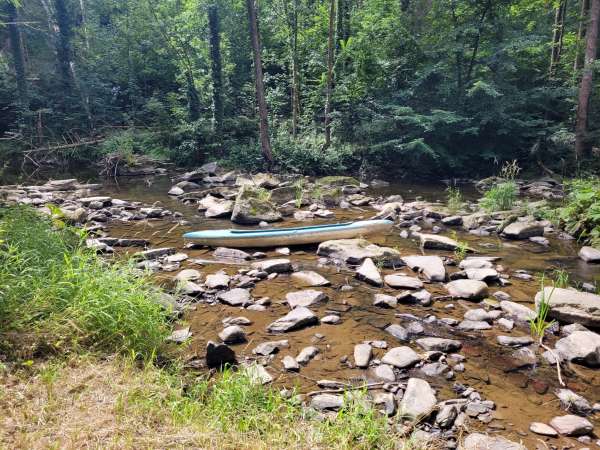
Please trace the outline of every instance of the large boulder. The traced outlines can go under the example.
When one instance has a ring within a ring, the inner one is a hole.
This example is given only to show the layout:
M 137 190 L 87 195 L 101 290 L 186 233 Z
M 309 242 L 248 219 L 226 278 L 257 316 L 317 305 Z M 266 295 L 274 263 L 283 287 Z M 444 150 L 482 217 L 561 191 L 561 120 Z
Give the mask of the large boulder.
M 563 322 L 572 323 L 578 323 L 582 325 L 594 327 L 600 327 L 600 296 L 591 293 L 587 293 L 568 289 L 550 287 L 546 287 L 543 292 L 539 291 L 535 298 L 536 305 L 539 305 L 543 297 L 550 305 L 549 316 Z
M 567 360 L 594 367 L 600 366 L 600 335 L 590 331 L 576 331 L 556 342 L 555 347 L 561 357 Z
M 334 240 L 326 241 L 320 244 L 317 251 L 318 255 L 327 257 L 345 262 L 349 264 L 361 264 L 366 258 L 370 258 L 374 261 L 380 261 L 390 265 L 400 261 L 400 253 L 393 248 L 383 247 L 373 244 L 364 239 L 342 239 L 340 240 Z
M 267 190 L 249 185 L 242 186 L 236 199 L 231 218 L 232 222 L 243 224 L 257 224 L 263 221 L 268 222 L 280 221 L 282 217 L 275 204 L 270 201 L 270 196 Z
M 402 260 L 405 264 L 413 270 L 417 270 L 423 274 L 429 281 L 444 281 L 446 277 L 446 271 L 442 259 L 437 256 L 426 256 L 415 255 L 411 256 L 403 257 Z
M 530 221 L 517 221 L 510 224 L 504 228 L 503 233 L 504 236 L 510 239 L 514 239 L 521 240 L 528 239 L 535 236 L 543 236 L 544 232 L 544 226 L 536 222 Z

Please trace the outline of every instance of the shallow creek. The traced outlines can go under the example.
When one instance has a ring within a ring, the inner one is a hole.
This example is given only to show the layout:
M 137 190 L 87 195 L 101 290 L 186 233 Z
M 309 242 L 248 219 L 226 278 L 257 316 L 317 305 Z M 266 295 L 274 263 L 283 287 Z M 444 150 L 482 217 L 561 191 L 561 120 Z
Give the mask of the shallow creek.
M 466 301 L 435 300 L 430 307 L 400 304 L 394 309 L 381 309 L 372 305 L 374 293 L 398 294 L 391 288 L 375 288 L 354 278 L 354 271 L 333 266 L 320 266 L 315 245 L 292 249 L 289 258 L 298 270 L 314 270 L 332 282 L 330 287 L 313 288 L 327 293 L 329 301 L 311 309 L 321 318 L 333 309 L 340 313 L 341 321 L 334 325 L 323 324 L 275 336 L 266 332 L 266 326 L 290 310 L 283 302 L 286 292 L 303 289 L 292 284 L 289 275 L 279 275 L 275 279 L 260 281 L 252 291 L 253 298 L 268 297 L 273 301 L 265 312 L 251 311 L 219 304 L 213 306 L 200 303 L 185 314 L 184 321 L 193 333 L 190 353 L 203 356 L 207 340 L 219 341 L 217 335 L 223 328 L 222 318 L 244 316 L 254 322 L 245 328 L 249 342 L 232 346 L 239 357 L 253 358 L 252 349 L 263 341 L 288 339 L 291 346 L 278 353 L 268 367 L 276 385 L 297 387 L 303 392 L 317 390 L 316 381 L 323 379 L 344 381 L 369 378 L 369 371 L 350 368 L 340 360 L 346 355 L 351 362 L 354 345 L 367 340 L 387 340 L 389 349 L 400 344 L 382 329 L 390 323 L 404 323 L 396 314 L 407 313 L 422 318 L 432 315 L 462 320 L 465 311 L 476 306 Z M 573 439 L 545 439 L 528 431 L 529 423 L 536 421 L 547 423 L 552 417 L 563 414 L 553 391 L 558 385 L 555 371 L 546 364 L 532 369 L 508 371 L 512 367 L 509 355 L 513 350 L 496 344 L 496 335 L 529 336 L 528 326 L 520 325 L 510 332 L 502 331 L 497 327 L 485 332 L 461 332 L 448 326 L 424 323 L 426 335 L 454 338 L 463 341 L 461 353 L 466 357 L 465 370 L 450 381 L 440 378 L 428 379 L 439 392 L 438 399 L 456 398 L 451 389 L 455 381 L 475 388 L 483 397 L 496 403 L 494 418 L 489 424 L 473 423 L 473 429 L 494 431 L 533 448 L 544 442 L 562 447 L 582 448 L 587 446 Z M 550 237 L 550 248 L 545 248 L 530 242 L 500 240 L 497 236 L 477 237 L 456 228 L 457 236 L 483 255 L 501 257 L 499 262 L 509 274 L 519 269 L 528 270 L 535 278 L 529 282 L 510 277 L 512 285 L 506 287 L 490 286 L 490 293 L 500 290 L 507 292 L 514 301 L 532 306 L 534 296 L 539 288 L 538 274 L 557 268 L 568 270 L 572 282 L 600 281 L 600 266 L 587 265 L 577 258 L 578 244 Z M 123 223 L 109 222 L 108 235 L 112 237 L 142 237 L 151 241 L 151 247 L 175 247 L 192 258 L 213 259 L 210 249 L 187 249 L 181 236 L 185 232 L 199 229 L 232 228 L 230 220 L 207 219 L 191 206 L 187 206 L 166 194 L 171 184 L 168 177 L 155 177 L 150 184 L 141 179 L 108 181 L 100 192 L 117 198 L 154 204 L 182 213 L 188 224 L 179 226 L 171 219 Z M 600 400 L 600 371 L 571 365 L 563 375 L 569 387 L 593 403 Z M 445 200 L 444 185 L 392 185 L 380 190 L 370 190 L 371 195 L 401 194 L 408 201 L 421 197 L 427 201 Z M 274 226 L 295 226 L 369 218 L 375 213 L 370 207 L 334 210 L 335 218 L 299 222 L 290 217 Z M 398 249 L 403 255 L 422 254 L 417 242 L 399 237 L 400 230 L 394 227 L 389 234 L 371 237 L 369 241 Z M 321 353 L 297 373 L 284 372 L 281 361 L 285 355 L 295 356 L 308 345 L 316 345 Z M 208 275 L 222 270 L 232 275 L 245 265 L 195 264 L 188 261 L 181 263 L 181 269 L 194 268 Z M 448 295 L 442 285 L 434 283 L 424 286 L 435 297 Z M 160 281 L 168 283 L 177 272 L 156 274 Z M 383 269 L 383 275 L 396 272 L 416 275 L 404 267 L 397 270 Z M 270 249 L 259 249 L 272 257 L 283 257 Z M 374 349 L 374 358 L 381 358 L 386 350 Z M 451 255 L 444 252 L 427 250 L 426 254 Z M 342 291 L 340 286 L 351 284 L 354 290 Z M 549 385 L 546 394 L 540 388 L 545 382 Z M 450 303 L 456 306 L 452 309 L 444 308 Z M 449 273 L 459 269 L 448 266 Z

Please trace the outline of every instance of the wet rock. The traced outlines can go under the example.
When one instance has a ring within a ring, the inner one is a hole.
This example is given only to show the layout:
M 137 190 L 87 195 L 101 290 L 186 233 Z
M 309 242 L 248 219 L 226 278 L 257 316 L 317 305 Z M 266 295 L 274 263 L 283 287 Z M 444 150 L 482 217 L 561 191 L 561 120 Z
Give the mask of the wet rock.
M 234 206 L 233 201 L 229 200 L 215 200 L 206 208 L 205 213 L 206 218 L 218 218 L 229 217 L 232 213 Z
M 548 247 L 550 245 L 550 241 L 546 238 L 542 236 L 535 236 L 529 238 L 529 241 L 542 246 L 544 247 Z
M 219 259 L 247 260 L 252 259 L 252 256 L 244 251 L 237 249 L 228 248 L 224 247 L 219 247 L 214 250 L 213 254 L 214 258 Z
M 477 321 L 465 320 L 459 323 L 458 328 L 464 331 L 477 331 L 488 330 L 492 328 L 488 322 L 482 321 Z
M 246 341 L 246 335 L 244 330 L 240 326 L 236 325 L 232 325 L 227 327 L 220 332 L 218 336 L 224 343 L 229 344 L 241 343 Z
M 188 259 L 188 255 L 184 253 L 176 253 L 174 254 L 166 257 L 164 261 L 167 263 L 179 263 L 184 261 Z
M 465 273 L 466 273 L 468 279 L 487 282 L 491 282 L 497 280 L 499 276 L 498 271 L 489 268 L 487 269 L 483 269 L 466 269 Z
M 301 350 L 301 351 L 296 358 L 296 360 L 298 364 L 305 365 L 319 353 L 319 349 L 318 348 L 313 346 L 309 346 Z
M 286 371 L 299 371 L 299 365 L 295 358 L 291 356 L 288 355 L 283 358 L 282 362 L 283 366 Z
M 462 346 L 461 342 L 457 340 L 448 339 L 433 337 L 427 337 L 425 338 L 417 339 L 416 342 L 420 347 L 427 351 L 440 351 L 446 353 L 454 352 L 460 350 Z
M 339 316 L 334 314 L 329 315 L 325 316 L 319 320 L 322 322 L 320 323 L 334 325 L 340 323 L 341 320 Z
M 306 307 L 299 306 L 284 316 L 278 319 L 267 327 L 267 330 L 271 332 L 286 332 L 312 325 L 318 323 L 318 319 L 316 315 Z
M 558 437 L 558 432 L 554 429 L 548 425 L 540 422 L 534 422 L 530 424 L 529 430 L 534 433 L 539 435 L 553 437 Z
M 409 347 L 403 346 L 405 347 L 396 347 L 389 350 L 383 357 L 381 361 L 385 364 L 387 364 L 401 369 L 410 367 L 414 365 L 421 360 L 420 356 Z
M 428 416 L 432 411 L 437 403 L 435 392 L 431 387 L 428 382 L 419 378 L 410 378 L 399 406 L 400 414 L 412 420 L 416 420 L 424 416 Z
M 504 318 L 500 318 L 497 323 L 503 329 L 509 331 L 513 329 L 514 327 L 514 322 L 511 320 Z
M 252 225 L 260 223 L 261 221 L 272 222 L 278 221 L 282 218 L 281 214 L 277 209 L 276 205 L 269 200 L 269 194 L 262 189 L 247 185 L 243 185 L 236 198 L 232 213 L 231 220 L 236 223 Z
M 151 249 L 136 253 L 132 256 L 136 259 L 143 260 L 148 260 L 157 259 L 164 256 L 172 255 L 176 253 L 176 249 L 172 247 L 166 247 L 160 248 Z
M 561 336 L 568 336 L 573 333 L 577 331 L 590 331 L 589 329 L 580 324 L 576 323 L 567 325 L 561 327 L 560 332 Z
M 366 258 L 370 258 L 374 261 L 381 261 L 387 264 L 392 264 L 400 261 L 400 253 L 396 250 L 391 248 L 378 246 L 363 239 L 344 239 L 327 241 L 320 244 L 317 251 L 317 255 L 327 257 L 345 262 L 349 264 L 361 264 Z
M 452 428 L 456 419 L 458 415 L 458 406 L 451 404 L 440 404 L 439 407 L 439 411 L 436 416 L 435 422 L 439 427 L 443 429 L 447 429 Z
M 429 234 L 420 234 L 419 236 L 421 247 L 425 249 L 443 250 L 452 251 L 456 250 L 460 245 L 457 241 L 448 237 L 439 235 Z
M 183 195 L 184 194 L 184 190 L 181 188 L 177 186 L 173 186 L 168 192 L 168 195 L 177 196 Z
M 517 349 L 510 353 L 509 357 L 505 359 L 505 362 L 503 370 L 506 372 L 511 372 L 518 371 L 524 369 L 528 369 L 534 367 L 538 362 L 536 354 L 530 347 L 523 347 Z
M 220 368 L 226 365 L 236 365 L 236 356 L 234 351 L 229 347 L 225 344 L 215 343 L 211 341 L 208 341 L 206 349 L 206 363 L 209 368 Z
M 550 426 L 556 430 L 559 434 L 567 436 L 579 436 L 588 434 L 593 431 L 593 425 L 585 418 L 573 415 L 565 415 L 563 416 L 554 417 L 550 422 Z
M 355 365 L 360 368 L 364 368 L 368 367 L 370 360 L 372 356 L 372 349 L 371 345 L 367 344 L 357 344 L 354 348 L 354 355 Z
M 432 362 L 434 363 L 429 363 L 422 366 L 419 369 L 421 373 L 428 377 L 438 377 L 445 376 L 447 377 L 452 375 L 449 365 L 439 362 Z
M 247 289 L 239 288 L 235 288 L 228 291 L 219 293 L 216 298 L 223 303 L 227 304 L 231 306 L 243 306 L 251 303 L 251 297 L 250 293 Z
M 228 317 L 222 320 L 222 322 L 225 326 L 234 325 L 239 325 L 248 326 L 252 324 L 253 322 L 249 319 L 245 317 L 241 316 L 237 317 Z
M 442 218 L 441 220 L 444 225 L 449 226 L 459 226 L 463 224 L 463 219 L 461 216 L 453 215 L 455 216 L 450 216 Z
M 391 382 L 395 382 L 396 378 L 392 366 L 387 364 L 381 364 L 376 367 L 373 371 L 374 376 L 378 379 L 384 381 Z
M 384 294 L 375 294 L 374 299 L 373 305 L 376 306 L 386 308 L 394 308 L 397 306 L 398 302 L 396 298 L 396 297 Z
M 555 345 L 557 351 L 561 357 L 569 361 L 593 367 L 600 367 L 600 335 L 590 331 L 576 331 L 568 336 L 557 341 Z
M 378 269 L 375 265 L 372 259 L 366 258 L 357 270 L 356 275 L 357 278 L 370 284 L 376 286 L 383 286 L 383 281 L 381 275 Z
M 482 281 L 472 280 L 456 280 L 444 285 L 449 294 L 454 298 L 460 298 L 470 300 L 479 300 L 485 298 L 488 294 L 488 287 L 486 283 Z
M 393 394 L 388 392 L 381 392 L 375 394 L 373 398 L 373 404 L 377 407 L 383 407 L 380 411 L 386 415 L 390 416 L 394 414 L 396 407 L 395 399 Z
M 92 197 L 80 198 L 79 201 L 83 206 L 89 206 L 91 202 L 92 203 L 100 203 L 102 208 L 102 206 L 105 206 L 110 205 L 112 201 L 112 198 L 107 196 L 94 196 L 96 197 Z
M 461 448 L 463 450 L 527 450 L 525 446 L 522 445 L 499 436 L 491 436 L 480 433 L 471 433 L 465 440 Z
M 498 335 L 496 339 L 499 344 L 505 346 L 514 347 L 518 347 L 530 345 L 535 341 L 529 336 L 522 336 L 518 337 Z
M 558 389 L 555 393 L 560 401 L 562 407 L 567 410 L 573 413 L 584 416 L 588 415 L 592 413 L 592 405 L 583 397 L 577 394 L 569 389 Z
M 543 294 L 540 290 L 534 299 L 537 306 L 540 303 L 543 297 L 550 305 L 549 317 L 568 323 L 578 323 L 587 326 L 596 327 L 600 327 L 600 297 L 599 295 L 567 289 L 549 287 L 545 287 Z
M 327 301 L 327 295 L 321 291 L 311 290 L 302 290 L 304 291 L 291 292 L 286 294 L 286 301 L 292 309 L 298 306 L 308 307 L 316 304 L 322 302 Z
M 189 327 L 173 331 L 169 338 L 167 340 L 177 343 L 182 343 L 184 342 L 192 336 L 192 334 Z
M 403 257 L 402 261 L 413 270 L 417 270 L 425 276 L 428 281 L 444 281 L 446 277 L 446 273 L 442 258 L 435 256 L 425 256 L 416 255 L 412 256 Z
M 339 187 L 348 186 L 359 186 L 360 182 L 356 179 L 352 177 L 344 176 L 327 176 L 318 179 L 314 182 L 319 186 L 335 186 Z
M 299 285 L 303 287 L 312 287 L 327 286 L 331 284 L 328 280 L 316 272 L 312 271 L 300 271 L 292 274 L 291 277 L 295 284 Z
M 408 332 L 405 328 L 400 325 L 396 324 L 391 324 L 385 328 L 385 331 L 400 341 L 407 341 L 409 340 L 409 336 Z
M 228 287 L 231 279 L 228 275 L 223 272 L 217 272 L 219 273 L 209 275 L 206 277 L 205 284 L 207 288 L 214 289 L 224 289 Z
M 490 258 L 484 257 L 469 257 L 459 262 L 459 268 L 464 270 L 469 269 L 488 269 L 493 267 L 493 264 Z
M 586 262 L 591 263 L 600 263 L 600 250 L 589 246 L 585 246 L 580 249 L 578 254 L 579 258 Z
M 314 396 L 311 400 L 310 406 L 314 409 L 321 411 L 328 410 L 337 410 L 343 407 L 344 399 L 343 401 L 343 396 L 339 395 L 329 394 L 319 394 Z
M 106 243 L 98 239 L 86 239 L 85 243 L 87 248 L 91 249 L 98 253 L 113 253 L 114 249 Z
M 287 273 L 292 271 L 293 269 L 291 262 L 287 259 L 271 259 L 267 260 L 256 262 L 252 264 L 252 268 L 265 272 L 269 274 L 274 273 Z
M 500 307 L 505 314 L 522 322 L 527 322 L 527 321 L 536 317 L 536 312 L 524 305 L 510 301 L 504 300 L 500 302 Z
M 184 294 L 191 296 L 195 296 L 200 294 L 204 292 L 204 289 L 199 285 L 193 282 L 194 281 L 185 280 L 184 281 L 178 282 L 177 286 L 180 291 Z
M 535 236 L 543 236 L 544 232 L 544 227 L 536 222 L 526 221 L 517 221 L 510 224 L 504 228 L 503 233 L 504 236 L 510 239 L 517 239 L 519 240 L 528 239 Z
M 423 287 L 423 283 L 418 279 L 414 277 L 411 277 L 400 274 L 393 274 L 391 275 L 386 275 L 384 278 L 385 284 L 393 288 L 402 289 L 420 289 Z
M 466 320 L 477 321 L 485 321 L 490 322 L 497 319 L 501 316 L 501 311 L 494 310 L 488 311 L 482 308 L 473 309 L 469 310 L 463 315 Z

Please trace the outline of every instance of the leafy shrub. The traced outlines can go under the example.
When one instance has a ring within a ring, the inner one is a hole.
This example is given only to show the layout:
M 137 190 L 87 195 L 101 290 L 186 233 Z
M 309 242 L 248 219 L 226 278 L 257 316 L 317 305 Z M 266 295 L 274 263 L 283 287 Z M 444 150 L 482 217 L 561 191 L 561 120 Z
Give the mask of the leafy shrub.
M 452 212 L 457 212 L 462 208 L 464 203 L 461 191 L 458 187 L 449 186 L 446 190 L 447 194 L 447 205 L 448 209 Z
M 508 182 L 501 183 L 493 187 L 486 191 L 483 198 L 480 203 L 481 207 L 488 212 L 511 210 L 517 197 L 518 187 L 514 181 L 506 181 Z
M 49 219 L 43 218 L 30 208 L 6 208 L 0 220 L 0 329 L 15 336 L 17 341 L 4 343 L 23 350 L 22 339 L 29 338 L 34 349 L 42 343 L 49 350 L 76 349 L 134 353 L 147 358 L 163 344 L 167 331 L 167 312 L 160 305 L 160 292 L 144 277 L 140 277 L 131 265 L 124 263 L 107 264 L 94 253 L 83 246 L 82 237 L 69 227 L 56 230 Z

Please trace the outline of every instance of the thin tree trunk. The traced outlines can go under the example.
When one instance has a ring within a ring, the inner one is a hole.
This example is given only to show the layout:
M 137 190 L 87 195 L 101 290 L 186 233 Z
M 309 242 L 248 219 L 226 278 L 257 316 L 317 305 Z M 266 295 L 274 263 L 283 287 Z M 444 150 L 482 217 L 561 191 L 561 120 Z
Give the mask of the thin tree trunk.
M 211 62 L 211 72 L 213 88 L 212 96 L 213 98 L 213 108 L 214 130 L 220 143 L 222 140 L 222 136 L 224 113 L 223 93 L 222 62 L 220 48 L 220 24 L 218 6 L 215 2 L 208 7 L 209 35 L 209 42 Z
M 555 17 L 553 29 L 553 33 L 551 53 L 550 70 L 549 68 L 550 78 L 553 78 L 555 74 L 557 65 L 560 61 L 563 41 L 564 21 L 566 10 L 567 0 L 561 0 L 555 12 Z
M 334 52 L 334 30 L 335 8 L 335 0 L 330 0 L 330 10 L 329 19 L 328 40 L 327 65 L 326 93 L 324 114 L 325 136 L 325 141 L 322 149 L 326 150 L 331 144 L 331 106 L 333 86 L 333 74 Z
M 455 35 L 455 44 L 456 46 L 455 55 L 457 94 L 459 96 L 461 95 L 463 88 L 463 81 L 462 77 L 463 69 L 463 50 L 460 44 L 461 36 L 458 25 L 458 18 L 456 12 L 456 5 L 455 0 L 452 0 L 450 4 Z
M 22 43 L 22 38 L 18 22 L 18 15 L 16 7 L 13 3 L 9 2 L 5 4 L 5 12 L 7 16 L 9 34 L 14 67 L 16 79 L 18 97 L 17 102 L 22 112 L 28 108 L 28 93 L 25 70 L 25 62 Z
M 292 0 L 291 11 L 288 4 L 288 0 L 283 0 L 284 13 L 286 17 L 288 26 L 291 73 L 291 91 L 290 100 L 292 116 L 292 136 L 296 139 L 298 131 L 298 126 L 300 110 L 299 89 L 298 34 L 298 26 L 299 0 Z
M 586 20 L 589 8 L 589 0 L 581 0 L 581 7 L 579 19 L 579 25 L 577 37 L 576 42 L 576 54 L 574 64 L 574 72 L 575 76 L 576 76 L 583 63 L 582 58 L 583 55 L 580 48 L 582 42 L 585 36 L 586 24 Z
M 71 61 L 71 43 L 72 33 L 71 22 L 65 0 L 54 0 L 54 6 L 56 18 L 56 23 L 58 27 L 58 38 L 56 43 L 57 47 L 57 59 L 59 71 L 63 85 L 67 95 L 71 95 L 72 85 L 72 74 L 70 65 Z
M 82 27 L 85 45 L 86 49 L 89 51 L 90 47 L 89 42 L 89 37 L 87 27 L 87 13 L 85 4 L 85 0 L 79 0 L 81 15 Z
M 260 40 L 256 5 L 253 0 L 246 0 L 249 24 L 250 35 L 253 54 L 255 74 L 255 86 L 259 117 L 259 126 L 261 149 L 264 158 L 267 164 L 268 169 L 271 170 L 274 163 L 268 128 L 268 117 L 264 86 L 262 65 Z
M 491 0 L 488 0 L 480 18 L 475 39 L 473 44 L 473 48 L 466 75 L 465 79 L 465 83 L 468 85 L 470 83 L 475 63 L 479 48 L 481 37 L 486 16 L 489 11 L 491 7 Z
M 586 48 L 583 72 L 580 85 L 576 121 L 576 132 L 575 153 L 578 160 L 585 156 L 587 146 L 586 139 L 587 131 L 588 109 L 592 89 L 593 75 L 593 67 L 596 57 L 597 49 L 598 27 L 598 23 L 600 15 L 600 0 L 591 0 L 589 20 L 586 35 Z

